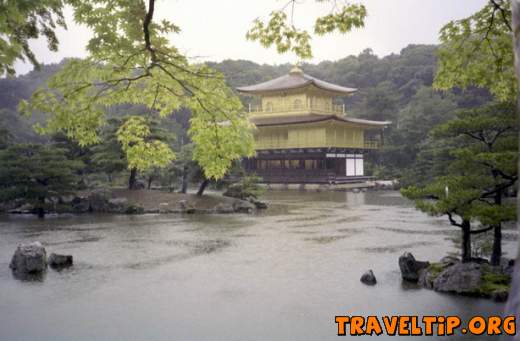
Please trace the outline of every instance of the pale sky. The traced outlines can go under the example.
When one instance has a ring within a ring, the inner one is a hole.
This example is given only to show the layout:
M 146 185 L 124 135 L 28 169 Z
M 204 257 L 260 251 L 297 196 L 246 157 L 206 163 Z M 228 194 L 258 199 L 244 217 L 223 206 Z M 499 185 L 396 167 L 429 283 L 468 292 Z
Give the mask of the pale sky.
M 171 43 L 189 56 L 211 61 L 221 61 L 225 59 L 245 59 L 260 63 L 276 64 L 295 63 L 298 59 L 292 54 L 278 55 L 274 48 L 266 49 L 256 42 L 247 41 L 244 36 L 255 18 L 267 18 L 270 11 L 282 8 L 288 0 L 159 0 L 156 4 L 156 19 L 169 19 L 182 28 L 181 34 L 171 35 Z M 438 44 L 438 33 L 440 28 L 450 20 L 466 17 L 481 8 L 488 0 L 370 0 L 356 1 L 350 2 L 361 2 L 366 5 L 368 14 L 365 27 L 344 35 L 336 34 L 324 37 L 314 37 L 312 43 L 314 58 L 309 61 L 314 63 L 326 60 L 337 60 L 352 54 L 356 55 L 366 48 L 370 48 L 379 56 L 396 53 L 409 44 Z M 39 60 L 44 63 L 58 62 L 65 57 L 82 57 L 86 55 L 85 47 L 91 32 L 85 27 L 76 25 L 72 20 L 71 11 L 67 11 L 66 15 L 69 28 L 67 31 L 61 29 L 57 31 L 61 46 L 56 54 L 47 50 L 45 41 L 32 41 L 31 45 Z M 295 13 L 295 23 L 298 27 L 311 28 L 316 16 L 326 14 L 330 9 L 330 4 L 319 4 L 314 0 L 300 0 Z M 19 62 L 16 66 L 17 73 L 25 73 L 33 68 L 29 65 Z

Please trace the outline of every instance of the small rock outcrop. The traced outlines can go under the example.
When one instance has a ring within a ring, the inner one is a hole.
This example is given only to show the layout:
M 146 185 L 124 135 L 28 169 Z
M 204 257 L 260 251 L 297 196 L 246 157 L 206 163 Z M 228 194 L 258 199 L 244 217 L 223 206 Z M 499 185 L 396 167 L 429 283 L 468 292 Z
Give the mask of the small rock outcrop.
M 470 295 L 478 292 L 482 284 L 482 265 L 474 262 L 468 263 L 458 263 L 448 267 L 438 275 L 436 279 L 433 282 L 433 290 L 441 292 L 453 292 L 453 293 Z
M 504 302 L 507 298 L 510 290 L 511 280 L 511 276 L 502 266 L 492 266 L 488 263 L 481 260 L 461 263 L 457 258 L 451 257 L 450 258 L 444 257 L 439 263 L 432 263 L 426 268 L 419 271 L 419 277 L 418 284 L 422 287 L 440 292 L 445 292 L 468 296 L 491 298 L 497 301 Z
M 414 282 L 418 282 L 420 275 L 420 271 L 428 267 L 430 264 L 429 262 L 421 261 L 417 261 L 413 255 L 409 252 L 405 252 L 404 254 L 399 257 L 399 266 L 403 280 Z
M 51 253 L 48 258 L 48 263 L 51 268 L 57 269 L 61 269 L 72 266 L 73 264 L 73 256 L 71 255 L 63 255 L 59 254 Z
M 38 274 L 46 271 L 47 265 L 47 260 L 46 251 L 40 242 L 34 242 L 27 244 L 19 244 L 12 258 L 9 266 L 15 273 L 20 275 L 27 274 Z
M 377 282 L 376 278 L 372 270 L 368 270 L 361 276 L 360 281 L 365 284 L 368 285 L 375 285 Z

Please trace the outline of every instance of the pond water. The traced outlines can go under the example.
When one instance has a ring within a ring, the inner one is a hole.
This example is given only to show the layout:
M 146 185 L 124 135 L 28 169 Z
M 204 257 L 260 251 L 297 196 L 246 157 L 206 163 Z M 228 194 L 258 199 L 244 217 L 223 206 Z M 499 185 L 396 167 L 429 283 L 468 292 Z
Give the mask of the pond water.
M 456 251 L 456 245 L 450 240 L 459 233 L 442 218 L 431 218 L 418 211 L 396 192 L 347 193 L 343 192 L 269 192 L 265 195 L 272 205 L 270 209 L 255 215 L 158 215 L 124 216 L 94 215 L 50 217 L 44 220 L 28 216 L 0 216 L 0 340 L 311 340 L 336 340 L 335 315 L 383 315 L 416 314 L 420 315 L 457 314 L 464 318 L 479 314 L 501 314 L 505 305 L 486 300 L 446 295 L 402 284 L 396 259 L 405 251 L 410 251 L 419 259 L 438 260 L 447 253 Z M 27 282 L 14 279 L 7 265 L 17 243 L 40 240 L 50 252 L 74 254 L 75 266 L 60 272 L 49 270 L 42 281 Z M 368 268 L 373 270 L 379 282 L 375 287 L 364 286 L 358 279 Z M 514 231 L 508 229 L 504 249 L 511 258 L 515 255 Z

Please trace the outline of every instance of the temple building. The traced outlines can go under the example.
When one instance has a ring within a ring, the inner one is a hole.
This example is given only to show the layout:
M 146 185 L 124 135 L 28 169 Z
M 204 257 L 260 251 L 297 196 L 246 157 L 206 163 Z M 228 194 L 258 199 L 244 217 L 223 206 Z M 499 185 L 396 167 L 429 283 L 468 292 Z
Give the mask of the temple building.
M 340 86 L 320 80 L 303 73 L 298 67 L 294 67 L 287 75 L 259 84 L 236 88 L 241 94 L 259 96 L 259 106 L 249 105 L 250 120 L 257 128 L 255 132 L 256 157 L 242 160 L 247 173 L 254 173 L 261 177 L 265 183 L 298 184 L 342 184 L 368 181 L 369 177 L 365 176 L 364 163 L 366 154 L 381 147 L 383 142 L 383 129 L 392 122 L 365 120 L 351 117 L 346 113 L 344 104 L 335 104 L 339 97 L 352 95 L 357 89 Z

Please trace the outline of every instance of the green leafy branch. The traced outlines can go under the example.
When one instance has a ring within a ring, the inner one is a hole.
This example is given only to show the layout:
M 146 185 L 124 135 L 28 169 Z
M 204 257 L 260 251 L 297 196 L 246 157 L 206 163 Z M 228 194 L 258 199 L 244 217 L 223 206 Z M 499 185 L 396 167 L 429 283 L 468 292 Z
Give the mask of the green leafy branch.
M 297 28 L 294 24 L 294 19 L 296 0 L 291 0 L 280 10 L 271 12 L 267 21 L 263 21 L 257 18 L 246 34 L 247 39 L 253 41 L 257 41 L 263 46 L 267 48 L 275 46 L 278 53 L 292 52 L 297 56 L 303 59 L 312 59 L 311 35 L 307 30 Z M 367 14 L 365 6 L 361 4 L 351 4 L 346 2 L 339 5 L 337 1 L 325 0 L 315 0 L 321 3 L 332 2 L 333 6 L 329 14 L 317 18 L 314 25 L 314 33 L 321 36 L 333 32 L 337 30 L 341 33 L 346 33 L 350 31 L 354 28 L 360 28 L 364 26 L 364 21 Z M 291 10 L 290 13 L 290 19 L 286 12 L 290 5 Z

